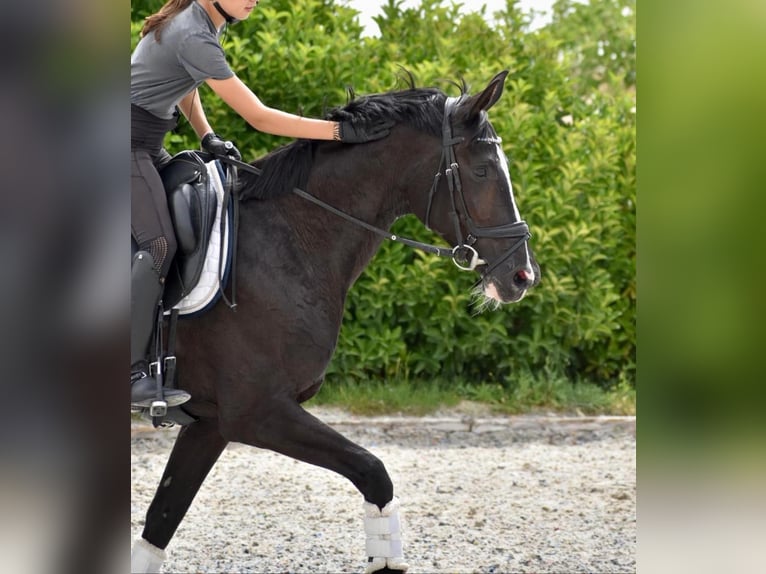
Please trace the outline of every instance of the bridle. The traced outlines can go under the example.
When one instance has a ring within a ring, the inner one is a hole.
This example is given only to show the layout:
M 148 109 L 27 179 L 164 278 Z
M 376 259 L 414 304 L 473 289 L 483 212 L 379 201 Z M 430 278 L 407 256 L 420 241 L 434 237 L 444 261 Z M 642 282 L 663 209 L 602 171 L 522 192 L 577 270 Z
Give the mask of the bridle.
M 460 98 L 447 97 L 445 107 L 442 131 L 442 153 L 438 169 L 429 192 L 425 221 L 426 227 L 430 229 L 430 216 L 433 202 L 442 174 L 447 181 L 451 204 L 450 214 L 458 244 L 452 248 L 446 248 L 424 243 L 396 235 L 370 224 L 344 212 L 299 188 L 293 188 L 292 192 L 332 213 L 387 239 L 440 256 L 451 258 L 457 267 L 470 272 L 480 265 L 489 265 L 481 274 L 486 275 L 504 262 L 531 237 L 527 224 L 522 220 L 513 223 L 496 226 L 478 227 L 470 216 L 463 193 L 455 150 L 456 145 L 464 141 L 465 137 L 453 135 L 451 116 Z M 479 238 L 517 238 L 510 248 L 494 261 L 489 262 L 480 257 L 473 245 Z M 235 167 L 257 175 L 262 174 L 260 169 L 230 157 L 217 155 L 216 158 Z M 464 241 L 461 223 L 461 216 L 468 232 Z M 492 143 L 500 143 L 499 137 L 488 141 Z
M 477 226 L 471 217 L 464 196 L 455 149 L 456 145 L 465 141 L 464 136 L 454 136 L 451 118 L 460 98 L 448 97 L 445 102 L 445 108 L 442 129 L 442 153 L 438 170 L 435 176 L 429 193 L 425 219 L 425 226 L 430 229 L 430 218 L 433 201 L 442 175 L 446 178 L 451 204 L 450 215 L 458 243 L 452 250 L 452 259 L 456 266 L 463 270 L 473 270 L 480 265 L 488 265 L 482 274 L 488 274 L 505 261 L 531 237 L 527 223 L 522 220 L 513 223 L 496 226 L 482 227 Z M 490 263 L 481 257 L 473 246 L 479 238 L 518 238 L 506 252 Z M 461 223 L 461 213 L 458 209 L 458 202 L 462 212 L 462 218 L 468 232 L 464 241 Z M 486 139 L 482 141 L 498 144 L 502 141 L 498 138 Z

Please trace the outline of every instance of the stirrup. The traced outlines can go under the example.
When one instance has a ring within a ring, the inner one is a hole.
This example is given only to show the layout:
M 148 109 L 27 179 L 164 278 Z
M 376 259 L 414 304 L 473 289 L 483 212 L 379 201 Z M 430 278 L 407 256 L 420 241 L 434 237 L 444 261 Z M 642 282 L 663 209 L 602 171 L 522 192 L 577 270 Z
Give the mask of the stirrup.
M 131 399 L 131 411 L 138 412 L 148 408 L 150 416 L 164 417 L 166 415 L 168 406 L 167 401 L 163 398 L 162 400 L 158 399 L 153 400 L 148 406 L 148 407 L 139 403 L 133 403 Z M 131 375 L 131 386 L 136 383 L 150 376 L 142 370 Z
M 151 404 L 149 408 L 149 413 L 151 417 L 164 417 L 167 413 L 168 404 L 164 397 L 164 389 L 162 386 L 162 374 L 159 361 L 157 361 L 149 364 L 149 372 L 151 375 L 153 370 L 156 378 L 159 392 L 161 393 L 162 399 L 155 399 Z
M 161 388 L 162 396 L 157 397 L 156 375 L 154 369 L 137 370 L 131 373 L 131 410 L 150 411 L 152 414 L 162 412 L 163 402 L 166 410 L 184 403 L 188 401 L 191 397 L 189 393 L 180 389 Z M 152 374 L 147 374 L 147 370 Z
M 151 417 L 163 417 L 167 414 L 167 410 L 168 406 L 166 400 L 156 400 L 152 402 L 149 408 L 149 413 Z

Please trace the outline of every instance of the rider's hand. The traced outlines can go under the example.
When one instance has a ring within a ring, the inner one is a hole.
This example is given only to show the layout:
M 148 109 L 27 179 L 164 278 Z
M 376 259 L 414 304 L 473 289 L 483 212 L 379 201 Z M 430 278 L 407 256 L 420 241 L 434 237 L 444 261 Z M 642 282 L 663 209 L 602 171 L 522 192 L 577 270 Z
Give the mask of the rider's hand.
M 338 125 L 335 136 L 335 140 L 345 143 L 364 143 L 380 139 L 386 137 L 389 133 L 394 124 L 392 120 L 361 123 L 353 123 L 347 119 L 338 123 Z
M 203 137 L 201 141 L 201 146 L 203 150 L 208 152 L 215 156 L 228 156 L 241 161 L 241 154 L 231 141 L 225 141 L 212 131 Z

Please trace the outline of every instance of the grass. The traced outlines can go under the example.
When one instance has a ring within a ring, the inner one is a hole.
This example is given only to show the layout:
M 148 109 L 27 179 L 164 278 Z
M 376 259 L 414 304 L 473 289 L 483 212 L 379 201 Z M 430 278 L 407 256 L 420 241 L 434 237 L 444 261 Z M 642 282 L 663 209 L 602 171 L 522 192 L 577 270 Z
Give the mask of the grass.
M 524 375 L 504 385 L 496 383 L 470 384 L 439 381 L 409 381 L 401 379 L 386 381 L 369 381 L 362 383 L 353 381 L 331 380 L 326 381 L 319 393 L 308 404 L 340 407 L 358 415 L 374 415 L 396 413 L 412 415 L 425 415 L 441 409 L 453 408 L 467 401 L 484 405 L 491 411 L 500 414 L 519 414 L 539 411 L 588 415 L 636 415 L 636 392 L 628 383 L 623 382 L 607 390 L 586 381 L 572 381 L 563 377 Z
M 396 412 L 411 415 L 426 415 L 442 408 L 456 407 L 461 401 L 461 397 L 437 382 L 421 382 L 415 385 L 403 380 L 383 381 L 370 381 L 364 384 L 343 381 L 325 382 L 317 396 L 307 403 L 340 407 L 353 413 L 363 415 L 387 414 Z

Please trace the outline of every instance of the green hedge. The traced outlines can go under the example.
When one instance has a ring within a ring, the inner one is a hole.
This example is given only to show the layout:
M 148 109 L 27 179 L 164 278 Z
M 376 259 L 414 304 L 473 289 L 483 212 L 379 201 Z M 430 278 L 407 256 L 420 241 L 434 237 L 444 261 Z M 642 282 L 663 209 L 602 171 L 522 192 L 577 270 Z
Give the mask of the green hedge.
M 511 160 L 511 173 L 520 208 L 533 233 L 532 244 L 542 269 L 542 283 L 519 303 L 477 315 L 469 292 L 475 277 L 460 272 L 447 261 L 387 243 L 350 292 L 339 346 L 328 375 L 355 380 L 383 377 L 475 383 L 496 382 L 512 388 L 520 373 L 544 371 L 609 386 L 621 381 L 635 385 L 635 233 L 636 191 L 635 0 L 592 0 L 587 6 L 570 0 L 557 1 L 552 24 L 531 32 L 528 19 L 511 0 L 490 26 L 480 14 L 460 15 L 451 1 L 423 0 L 417 9 L 401 9 L 400 2 L 390 0 L 376 20 L 382 32 L 379 38 L 364 37 L 354 10 L 334 0 L 270 0 L 258 6 L 249 20 L 232 27 L 224 42 L 232 67 L 267 105 L 319 118 L 328 108 L 345 103 L 347 86 L 362 94 L 396 88 L 402 67 L 414 73 L 419 85 L 438 85 L 453 96 L 458 91 L 446 81 L 464 79 L 478 90 L 500 69 L 510 69 L 504 95 L 489 115 Z M 256 132 L 204 88 L 203 102 L 215 130 L 236 142 L 246 158 L 256 158 L 288 140 Z M 410 216 L 397 222 L 393 230 L 426 241 L 437 240 Z M 156 10 L 162 2 L 133 1 L 132 46 L 143 16 Z M 173 151 L 199 145 L 187 125 L 167 141 Z

